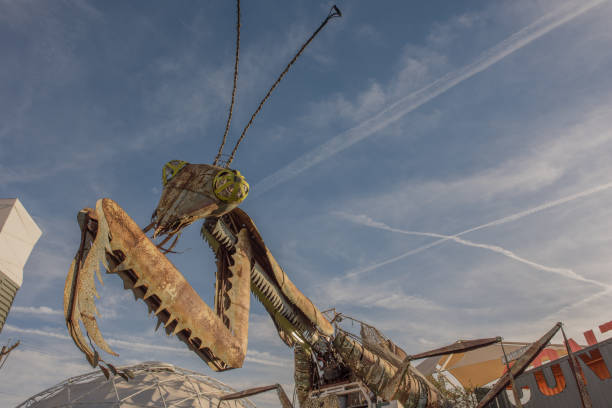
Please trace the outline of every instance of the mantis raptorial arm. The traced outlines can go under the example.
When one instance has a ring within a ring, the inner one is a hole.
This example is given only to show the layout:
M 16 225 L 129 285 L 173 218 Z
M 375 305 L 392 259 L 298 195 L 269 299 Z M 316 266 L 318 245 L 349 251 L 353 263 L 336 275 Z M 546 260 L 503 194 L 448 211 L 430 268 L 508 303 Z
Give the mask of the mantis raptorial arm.
M 231 257 L 227 270 L 233 275 L 230 279 L 232 287 L 227 289 L 227 294 L 232 301 L 230 327 L 226 326 L 216 313 L 204 302 L 182 275 L 122 209 L 110 199 L 98 200 L 95 210 L 87 210 L 84 218 L 88 221 L 82 225 L 83 244 L 73 262 L 66 282 L 64 308 L 68 329 L 76 344 L 86 355 L 89 361 L 93 363 L 95 353 L 89 345 L 79 326 L 81 320 L 92 342 L 105 351 L 115 355 L 101 335 L 96 320 L 97 311 L 93 299 L 98 297 L 94 282 L 94 273 L 98 273 L 98 278 L 102 283 L 99 264 L 103 263 L 109 273 L 117 273 L 123 278 L 126 287 L 133 290 L 137 298 L 143 298 L 164 325 L 167 332 L 175 334 L 210 365 L 215 370 L 240 367 L 244 361 L 247 346 L 250 278 L 250 266 L 248 241 L 239 236 L 235 252 Z
M 91 342 L 110 354 L 116 355 L 101 335 L 96 318 L 98 314 L 94 301 L 98 295 L 93 281 L 96 273 L 101 283 L 100 262 L 109 273 L 116 273 L 123 279 L 125 288 L 132 290 L 137 298 L 142 298 L 156 315 L 168 334 L 175 334 L 216 371 L 241 367 L 245 358 L 248 340 L 248 319 L 251 289 L 273 318 L 282 339 L 291 346 L 299 342 L 307 347 L 317 340 L 319 333 L 330 336 L 334 329 L 309 299 L 297 289 L 278 265 L 263 242 L 253 222 L 242 210 L 234 209 L 222 219 L 210 218 L 203 228 L 203 234 L 217 256 L 217 279 L 214 310 L 205 303 L 184 277 L 126 213 L 111 199 L 98 200 L 96 209 L 85 209 L 78 214 L 82 233 L 81 245 L 71 266 L 66 282 L 64 298 L 64 309 L 68 329 L 78 348 L 84 352 L 89 362 L 96 366 L 98 356 Z M 90 343 L 81 330 L 79 322 L 85 327 Z

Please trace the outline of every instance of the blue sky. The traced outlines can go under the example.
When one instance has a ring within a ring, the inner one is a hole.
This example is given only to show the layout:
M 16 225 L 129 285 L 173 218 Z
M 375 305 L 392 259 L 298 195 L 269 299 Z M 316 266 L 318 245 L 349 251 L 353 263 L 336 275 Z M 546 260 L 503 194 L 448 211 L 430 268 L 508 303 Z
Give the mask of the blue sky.
M 377 2 L 352 0 L 337 3 L 345 16 L 329 23 L 282 82 L 253 125 L 233 164 L 251 182 L 251 194 L 241 206 L 252 216 L 273 253 L 298 287 L 322 309 L 331 307 L 375 324 L 411 353 L 465 338 L 501 336 L 509 340 L 533 340 L 560 319 L 568 325 L 568 333 L 581 341 L 581 332 L 612 319 L 610 297 L 612 171 L 612 56 L 609 1 L 524 0 L 491 2 L 483 1 Z M 75 213 L 104 196 L 116 200 L 141 226 L 146 224 L 160 196 L 162 164 L 173 159 L 210 164 L 223 135 L 232 82 L 235 16 L 233 2 L 119 2 L 67 1 L 45 2 L 1 0 L 0 15 L 0 197 L 18 197 L 44 232 L 25 269 L 24 281 L 0 340 L 21 339 L 22 343 L 0 373 L 0 395 L 15 404 L 65 378 L 89 370 L 86 363 L 67 335 L 61 311 L 64 279 L 80 238 Z M 326 14 L 332 3 L 303 1 L 280 4 L 264 1 L 242 4 L 242 40 L 237 102 L 228 145 L 230 149 L 258 102 L 289 59 Z M 154 359 L 213 374 L 176 339 L 154 332 L 154 322 L 114 276 L 106 276 L 100 302 L 102 331 L 119 354 L 117 365 Z M 262 307 L 253 300 L 248 357 L 243 369 L 213 375 L 232 386 L 243 387 L 278 382 L 292 387 L 292 352 L 282 344 Z M 214 279 L 214 258 L 193 227 L 186 231 L 172 260 L 210 304 Z M 273 395 L 257 400 L 264 406 L 275 406 Z

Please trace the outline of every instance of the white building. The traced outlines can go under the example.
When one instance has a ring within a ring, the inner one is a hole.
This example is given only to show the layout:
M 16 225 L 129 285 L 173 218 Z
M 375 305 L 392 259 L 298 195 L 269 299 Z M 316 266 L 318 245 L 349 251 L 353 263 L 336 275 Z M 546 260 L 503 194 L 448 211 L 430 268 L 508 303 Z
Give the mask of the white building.
M 0 332 L 4 325 L 17 290 L 21 287 L 23 280 L 23 268 L 34 246 L 40 237 L 42 232 L 17 198 L 11 199 L 0 199 Z

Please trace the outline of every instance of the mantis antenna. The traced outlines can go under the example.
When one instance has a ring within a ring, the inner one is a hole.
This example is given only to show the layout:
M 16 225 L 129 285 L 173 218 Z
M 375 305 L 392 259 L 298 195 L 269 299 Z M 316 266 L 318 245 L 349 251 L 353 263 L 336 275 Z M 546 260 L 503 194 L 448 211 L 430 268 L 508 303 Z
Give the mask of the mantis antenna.
M 236 152 L 240 144 L 243 140 L 247 131 L 262 108 L 274 90 L 306 48 L 332 18 L 343 16 L 338 7 L 334 5 L 326 17 L 320 25 L 300 48 L 267 92 L 252 115 L 250 119 L 244 128 L 225 165 L 228 169 L 235 156 Z M 227 137 L 231 120 L 235 98 L 237 80 L 238 76 L 239 51 L 240 35 L 240 0 L 237 0 L 237 35 L 235 61 L 234 78 L 234 82 L 231 101 L 228 118 L 225 131 L 221 145 L 213 163 L 216 166 L 222 154 Z

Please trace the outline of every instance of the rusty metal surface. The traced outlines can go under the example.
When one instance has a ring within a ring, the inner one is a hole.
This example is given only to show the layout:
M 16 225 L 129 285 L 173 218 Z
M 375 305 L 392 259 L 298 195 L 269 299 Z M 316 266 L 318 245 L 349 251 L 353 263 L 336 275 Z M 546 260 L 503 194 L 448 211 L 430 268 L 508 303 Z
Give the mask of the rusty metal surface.
M 242 353 L 246 355 L 248 332 L 248 318 L 250 307 L 250 294 L 251 280 L 250 276 L 252 255 L 247 231 L 244 229 L 237 235 L 238 239 L 235 250 L 232 254 L 226 254 L 229 259 L 229 263 L 218 262 L 218 267 L 217 290 L 215 294 L 215 313 L 222 318 L 223 322 L 236 338 L 245 340 L 240 344 L 243 348 Z
M 316 342 L 319 337 L 319 331 L 311 320 L 284 294 L 275 278 L 268 261 L 265 250 L 260 241 L 256 239 L 249 229 L 255 230 L 252 222 L 246 214 L 240 219 L 233 217 L 231 213 L 223 217 L 207 219 L 202 228 L 202 235 L 216 255 L 218 267 L 216 291 L 221 290 L 225 285 L 224 281 L 226 273 L 230 273 L 227 266 L 231 264 L 228 254 L 235 252 L 239 235 L 244 235 L 244 242 L 248 242 L 251 253 L 251 290 L 257 299 L 261 302 L 273 321 L 280 337 L 288 346 L 293 347 L 296 343 L 304 343 L 311 345 Z M 220 310 L 224 305 L 217 296 L 216 304 L 216 310 Z
M 501 348 L 503 353 L 503 357 L 506 364 L 506 368 L 507 370 L 510 374 L 509 379 L 510 377 L 510 382 L 513 394 L 517 408 L 523 408 L 522 405 L 514 379 L 514 377 L 511 372 L 510 363 L 507 356 L 503 343 L 503 341 L 500 341 Z
M 282 408 L 293 408 L 293 406 L 284 390 L 281 385 L 277 383 L 278 384 L 271 385 L 252 388 L 234 393 L 225 395 L 219 398 L 220 401 L 228 400 L 232 400 L 244 398 L 255 395 L 272 390 L 276 390 Z
M 301 346 L 297 345 L 294 349 L 294 379 L 296 394 L 300 406 L 302 406 L 307 398 L 309 392 L 312 388 L 312 378 L 314 367 L 310 354 L 305 351 Z
M 334 331 L 333 327 L 309 298 L 304 295 L 293 283 L 278 264 L 265 244 L 260 234 L 251 218 L 245 212 L 239 208 L 235 208 L 228 215 L 235 225 L 243 225 L 252 235 L 253 240 L 261 252 L 265 257 L 269 271 L 273 276 L 284 295 L 325 335 L 332 335 Z
M 304 408 L 341 408 L 344 406 L 340 402 L 338 396 L 334 395 L 328 395 L 320 398 L 316 398 L 306 400 L 301 407 Z
M 510 374 L 515 378 L 523 372 L 546 346 L 552 338 L 558 331 L 561 327 L 563 325 L 559 322 L 551 329 L 539 339 L 530 346 L 521 357 L 519 357 L 511 368 L 511 370 L 506 372 L 495 384 L 491 389 L 479 403 L 477 408 L 481 408 L 487 405 L 491 401 L 503 390 L 507 387 L 511 380 Z
M 277 384 L 277 394 L 282 408 L 293 408 L 293 406 L 287 395 L 284 390 L 280 384 Z
M 127 290 L 131 289 L 137 298 L 142 298 L 168 333 L 175 334 L 215 370 L 221 370 L 242 366 L 248 343 L 248 317 L 250 306 L 249 290 L 255 290 L 252 279 L 257 260 L 266 267 L 263 272 L 278 289 L 278 295 L 264 304 L 273 318 L 281 335 L 292 347 L 295 343 L 292 333 L 298 333 L 309 341 L 317 341 L 317 329 L 326 334 L 333 334 L 333 327 L 305 295 L 297 289 L 278 265 L 263 242 L 252 220 L 242 210 L 235 216 L 228 216 L 233 234 L 230 241 L 215 242 L 213 236 L 210 240 L 217 257 L 217 278 L 214 311 L 204 302 L 179 272 L 135 223 L 116 203 L 109 199 L 98 200 L 95 210 L 87 209 L 78 214 L 82 233 L 81 245 L 68 274 L 65 287 L 64 306 L 68 329 L 78 348 L 84 352 L 89 362 L 95 366 L 99 356 L 82 331 L 78 321 L 82 321 L 88 336 L 96 346 L 108 353 L 115 354 L 102 337 L 96 320 L 97 312 L 94 300 L 97 296 L 94 278 L 96 273 L 101 283 L 100 262 L 108 271 L 119 274 Z M 181 181 L 181 175 L 190 174 L 188 164 L 168 184 Z M 286 320 L 279 312 L 282 308 L 292 320 Z M 272 292 L 267 286 L 265 291 L 269 296 Z
M 403 380 L 410 368 L 411 361 L 410 357 L 406 357 L 400 366 L 396 366 L 397 369 L 394 375 L 387 383 L 384 387 L 381 393 L 382 396 L 389 401 L 397 399 L 397 395 L 400 390 L 401 385 Z
M 68 330 L 78 348 L 82 350 L 92 366 L 96 366 L 96 354 L 89 346 L 82 332 L 79 322 L 83 323 L 90 338 L 101 348 L 109 354 L 116 355 L 101 336 L 95 316 L 99 314 L 95 306 L 94 299 L 98 296 L 94 280 L 94 273 L 98 274 L 98 278 L 101 282 L 100 261 L 107 266 L 105 253 L 110 250 L 109 232 L 105 217 L 99 217 L 98 213 L 103 214 L 102 202 L 98 201 L 96 210 L 88 209 L 81 211 L 77 217 L 81 228 L 82 236 L 79 249 L 70 267 L 64 290 L 64 313 Z M 91 231 L 95 223 L 95 231 Z M 95 240 L 97 234 L 100 238 Z
M 155 225 L 154 236 L 166 234 L 172 235 L 177 233 L 185 227 L 199 219 L 211 216 L 220 216 L 233 209 L 237 204 L 228 204 L 218 199 L 214 194 L 213 181 L 215 176 L 226 169 L 216 166 L 205 164 L 187 164 L 165 185 L 157 207 L 153 214 L 152 220 Z
M 255 395 L 272 390 L 275 390 L 280 384 L 272 384 L 274 385 L 263 386 L 251 388 L 234 393 L 224 395 L 218 398 L 222 401 L 225 400 L 231 400 L 244 398 Z
M 411 355 L 410 358 L 413 360 L 437 356 L 454 353 L 470 351 L 496 343 L 500 341 L 499 336 L 494 338 L 489 338 L 470 340 L 460 340 L 450 345 L 418 354 Z
M 97 295 L 94 282 L 94 271 L 102 279 L 98 268 L 101 261 L 110 272 L 119 273 L 128 287 L 133 290 L 138 297 L 142 297 L 164 324 L 166 331 L 175 334 L 181 339 L 216 371 L 241 366 L 244 360 L 247 343 L 246 330 L 248 326 L 248 302 L 236 307 L 234 324 L 237 329 L 234 334 L 224 325 L 222 321 L 200 297 L 182 275 L 144 234 L 136 224 L 116 203 L 109 199 L 98 200 L 95 210 L 87 211 L 87 218 L 96 221 L 96 231 L 92 231 L 84 224 L 82 244 L 68 275 L 65 288 L 64 307 L 68 329 L 77 346 L 84 352 L 91 364 L 97 354 L 89 346 L 79 327 L 79 320 L 83 322 L 88 334 L 96 345 L 107 352 L 114 354 L 103 338 L 97 325 L 94 299 Z M 245 269 L 244 262 L 238 261 L 233 272 L 238 289 L 234 297 L 243 298 L 244 287 L 249 287 L 250 278 L 249 269 Z M 91 240 L 91 248 L 87 251 L 83 250 Z M 246 254 L 234 256 L 249 258 Z M 246 249 L 239 245 L 239 252 Z
M 375 327 L 360 321 L 360 333 L 362 344 L 372 351 L 391 361 L 396 361 L 400 364 L 407 356 L 406 352 L 384 335 Z
M 442 398 L 434 387 L 415 369 L 409 366 L 406 370 L 397 387 L 388 387 L 398 369 L 395 365 L 375 355 L 341 329 L 337 332 L 333 344 L 343 360 L 360 379 L 376 394 L 387 400 L 398 399 L 406 408 L 437 408 L 441 406 Z M 392 395 L 386 395 L 390 390 L 396 390 Z
M 385 360 L 394 366 L 397 367 L 403 366 L 402 365 L 403 360 L 386 348 L 382 347 L 376 343 L 372 343 L 368 342 L 368 343 L 363 342 L 362 344 L 365 349 L 377 356 Z
M 583 408 L 592 408 L 592 402 L 590 397 L 586 388 L 585 382 L 582 371 L 578 371 L 579 364 L 576 360 L 574 353 L 572 351 L 565 333 L 562 327 L 561 329 L 565 346 L 566 347 L 569 365 L 571 370 L 578 389 L 581 402 Z

